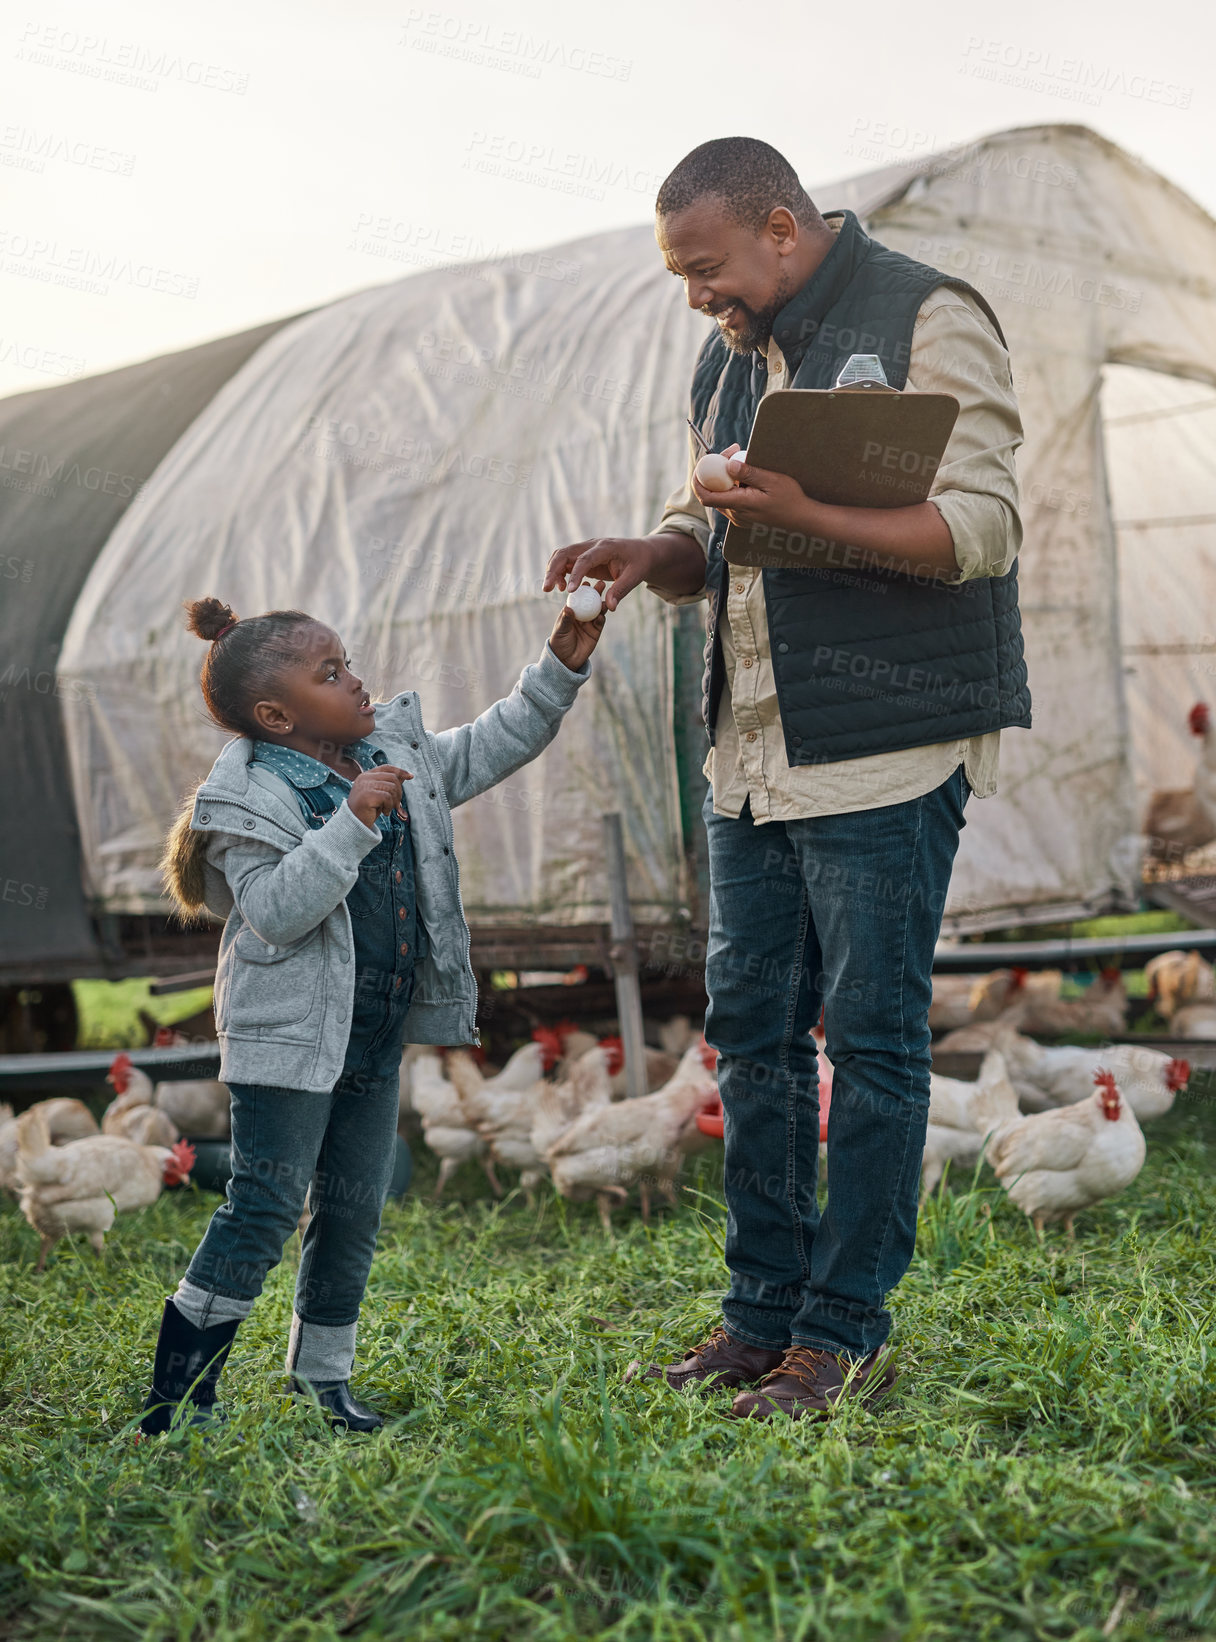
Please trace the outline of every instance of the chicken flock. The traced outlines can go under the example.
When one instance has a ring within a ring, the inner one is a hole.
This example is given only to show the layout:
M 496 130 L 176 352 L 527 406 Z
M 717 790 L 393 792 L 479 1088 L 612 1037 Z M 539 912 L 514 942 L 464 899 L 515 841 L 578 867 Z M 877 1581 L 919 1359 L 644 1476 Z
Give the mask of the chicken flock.
M 1060 998 L 1060 973 L 1005 969 L 980 977 L 935 976 L 931 1023 L 941 1033 L 937 1049 L 979 1052 L 984 1057 L 974 1081 L 933 1073 L 920 1184 L 923 1201 L 947 1172 L 987 1165 L 1037 1230 L 1059 1221 L 1071 1237 L 1075 1215 L 1130 1186 L 1146 1159 L 1142 1125 L 1168 1112 L 1191 1075 L 1188 1061 L 1144 1045 L 1116 1044 L 1098 1048 L 1041 1045 L 1034 1034 L 1110 1036 L 1123 1029 L 1126 998 L 1118 971 L 1104 971 L 1080 998 Z M 644 1220 L 656 1195 L 671 1203 L 684 1157 L 710 1143 L 697 1120 L 717 1109 L 716 1053 L 683 1015 L 652 1028 L 660 1047 L 646 1047 L 646 1096 L 628 1100 L 621 1039 L 591 1035 L 570 1021 L 539 1029 L 499 1070 L 486 1065 L 480 1051 L 407 1046 L 400 1068 L 400 1129 L 420 1124 L 423 1140 L 439 1160 L 436 1199 L 462 1165 L 478 1165 L 497 1198 L 505 1193 L 500 1171 L 511 1171 L 529 1202 L 546 1179 L 564 1199 L 595 1201 L 606 1231 L 614 1211 L 636 1191 Z M 19 1117 L 0 1105 L 0 1188 L 18 1195 L 22 1213 L 41 1238 L 38 1270 L 59 1238 L 81 1231 L 99 1252 L 117 1213 L 151 1204 L 165 1186 L 189 1182 L 195 1141 L 229 1136 L 229 1092 L 216 1080 L 153 1083 L 125 1052 L 117 1054 L 106 1076 L 115 1094 L 99 1125 L 81 1100 L 58 1098 L 40 1101 Z M 1161 953 L 1146 965 L 1150 999 L 1175 1036 L 1216 1037 L 1216 977 L 1197 951 Z M 814 1033 L 825 1114 L 834 1076 L 821 1027 Z

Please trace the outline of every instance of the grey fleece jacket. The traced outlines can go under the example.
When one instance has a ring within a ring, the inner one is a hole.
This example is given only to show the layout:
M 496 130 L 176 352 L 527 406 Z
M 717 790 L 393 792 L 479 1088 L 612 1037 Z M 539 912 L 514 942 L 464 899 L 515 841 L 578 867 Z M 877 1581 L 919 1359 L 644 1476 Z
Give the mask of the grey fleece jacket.
M 339 1080 L 349 1039 L 354 997 L 353 936 L 345 898 L 358 879 L 360 862 L 382 837 L 343 803 L 320 829 L 307 828 L 289 784 L 251 759 L 254 743 L 240 735 L 226 744 L 194 797 L 189 831 L 205 833 L 205 906 L 226 920 L 219 951 L 214 998 L 223 1080 L 326 1092 Z M 368 738 L 414 778 L 404 789 L 415 859 L 418 907 L 429 937 L 430 953 L 419 959 L 405 1033 L 407 1042 L 447 1045 L 477 1043 L 475 979 L 470 962 L 470 935 L 461 900 L 450 810 L 508 777 L 547 747 L 592 669 L 588 661 L 577 674 L 564 666 L 546 644 L 540 661 L 525 668 L 512 692 L 467 725 L 433 734 L 422 725 L 417 695 L 406 691 L 377 706 L 377 727 Z

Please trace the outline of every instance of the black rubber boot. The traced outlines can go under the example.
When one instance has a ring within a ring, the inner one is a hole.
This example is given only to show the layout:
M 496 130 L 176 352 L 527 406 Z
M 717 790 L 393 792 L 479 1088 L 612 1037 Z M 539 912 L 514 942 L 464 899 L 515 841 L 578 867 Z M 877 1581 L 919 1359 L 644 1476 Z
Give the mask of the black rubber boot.
M 139 1430 L 146 1435 L 159 1434 L 172 1428 L 215 1424 L 213 1413 L 217 1383 L 239 1325 L 239 1320 L 225 1321 L 200 1330 L 181 1313 L 170 1298 L 166 1300 L 154 1360 L 152 1384 Z M 177 1407 L 183 1398 L 189 1398 L 179 1414 Z
M 350 1392 L 348 1381 L 308 1382 L 292 1376 L 292 1386 L 297 1395 L 309 1397 L 313 1394 L 334 1427 L 360 1432 L 375 1431 L 384 1425 L 383 1417 L 354 1398 Z

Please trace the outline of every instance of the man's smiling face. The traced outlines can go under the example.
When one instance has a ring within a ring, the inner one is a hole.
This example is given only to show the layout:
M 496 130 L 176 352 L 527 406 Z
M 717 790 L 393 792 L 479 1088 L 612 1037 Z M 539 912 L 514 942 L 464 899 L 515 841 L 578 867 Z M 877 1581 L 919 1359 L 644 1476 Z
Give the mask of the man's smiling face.
M 729 216 L 720 197 L 707 195 L 678 212 L 656 218 L 656 238 L 668 269 L 684 280 L 689 307 L 715 317 L 724 340 L 733 351 L 747 354 L 768 340 L 773 320 L 798 288 L 790 264 L 798 245 L 799 229 L 792 213 L 783 207 L 774 208 L 758 234 Z

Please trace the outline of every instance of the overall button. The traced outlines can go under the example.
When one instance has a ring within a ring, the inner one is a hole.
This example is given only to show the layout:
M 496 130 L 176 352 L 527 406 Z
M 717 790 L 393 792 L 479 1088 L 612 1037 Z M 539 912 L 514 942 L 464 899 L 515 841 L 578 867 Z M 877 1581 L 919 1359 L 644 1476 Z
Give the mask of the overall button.
M 395 982 L 395 989 L 399 989 L 402 984 L 402 978 L 398 977 Z
M 407 917 L 407 910 L 403 907 L 399 909 L 399 918 L 403 920 Z
M 395 876 L 398 882 L 402 880 L 403 874 L 402 870 L 397 870 Z
M 402 955 L 408 953 L 409 947 L 408 943 L 402 943 L 400 947 L 400 951 Z M 401 983 L 398 980 L 398 985 Z

